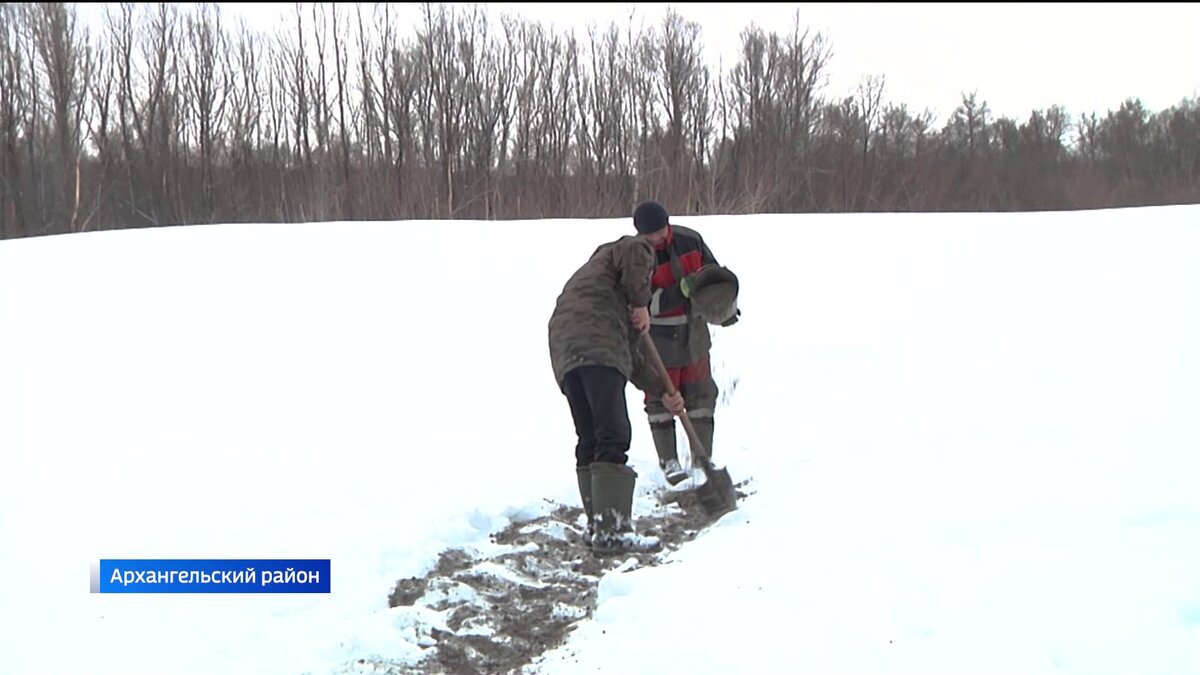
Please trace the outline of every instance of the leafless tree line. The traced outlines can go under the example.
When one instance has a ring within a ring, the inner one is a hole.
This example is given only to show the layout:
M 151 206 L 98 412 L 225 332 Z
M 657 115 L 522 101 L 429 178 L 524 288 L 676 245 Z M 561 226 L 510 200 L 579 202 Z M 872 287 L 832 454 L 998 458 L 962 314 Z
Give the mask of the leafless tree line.
M 390 4 L 295 4 L 286 29 L 270 37 L 228 23 L 217 5 L 111 4 L 100 27 L 84 28 L 72 3 L 0 3 L 0 236 L 7 238 L 91 230 L 193 223 L 383 219 L 606 217 L 625 215 L 639 198 L 660 198 L 676 213 L 1041 210 L 1200 202 L 1200 106 L 1192 99 L 1157 114 L 1130 98 L 1105 116 L 1072 117 L 1060 106 L 1032 112 L 1026 121 L 995 117 L 975 93 L 967 94 L 942 129 L 935 128 L 933 114 L 886 102 L 883 77 L 865 77 L 855 94 L 836 101 L 821 93 L 831 51 L 824 37 L 804 30 L 800 18 L 782 34 L 754 27 L 743 32 L 737 62 L 718 70 L 708 65 L 698 25 L 671 11 L 655 26 L 610 24 L 578 37 L 507 15 L 494 22 L 479 5 L 423 5 L 418 25 L 401 25 Z

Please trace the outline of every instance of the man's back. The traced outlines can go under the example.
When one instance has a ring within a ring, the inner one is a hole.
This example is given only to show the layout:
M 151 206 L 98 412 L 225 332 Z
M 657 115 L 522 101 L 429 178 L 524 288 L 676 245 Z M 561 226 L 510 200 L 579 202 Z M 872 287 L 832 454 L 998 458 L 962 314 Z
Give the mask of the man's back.
M 557 381 L 561 384 L 563 376 L 572 368 L 582 365 L 607 365 L 617 368 L 628 379 L 631 374 L 629 307 L 648 305 L 650 294 L 650 272 L 653 265 L 652 247 L 639 237 L 625 236 L 617 240 L 600 246 L 585 263 L 568 280 L 558 298 L 548 326 L 551 357 Z

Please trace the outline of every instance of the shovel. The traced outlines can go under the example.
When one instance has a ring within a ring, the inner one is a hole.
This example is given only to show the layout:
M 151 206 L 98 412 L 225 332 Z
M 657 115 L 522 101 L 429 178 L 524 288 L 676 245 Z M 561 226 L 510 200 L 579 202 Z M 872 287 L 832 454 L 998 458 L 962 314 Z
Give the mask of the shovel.
M 705 512 L 713 517 L 736 509 L 736 501 L 737 495 L 727 469 L 718 469 L 713 466 L 708 449 L 704 446 L 685 411 L 679 417 L 689 440 L 693 462 L 701 468 L 707 479 L 695 492 Z M 643 333 L 641 337 L 652 364 L 665 385 L 668 394 L 672 394 L 676 391 L 663 361 L 649 333 Z

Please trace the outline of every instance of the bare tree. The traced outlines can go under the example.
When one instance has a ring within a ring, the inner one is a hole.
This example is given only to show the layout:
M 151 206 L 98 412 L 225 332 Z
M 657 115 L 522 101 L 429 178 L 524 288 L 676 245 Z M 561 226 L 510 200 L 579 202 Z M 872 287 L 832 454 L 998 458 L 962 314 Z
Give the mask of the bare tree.
M 188 16 L 186 23 L 189 52 L 183 74 L 189 114 L 194 122 L 201 168 L 200 203 L 200 222 L 211 222 L 214 216 L 215 197 L 214 190 L 214 164 L 217 144 L 224 144 L 226 125 L 226 107 L 233 78 L 222 58 L 227 48 L 221 25 L 220 7 L 202 2 L 195 14 Z
M 824 83 L 824 73 L 829 57 L 829 49 L 823 36 L 802 30 L 798 12 L 791 32 L 783 37 L 752 26 L 743 32 L 741 58 L 729 75 L 736 135 L 745 142 L 734 149 L 737 155 L 733 167 L 741 179 L 741 210 L 753 211 L 813 208 L 817 202 L 814 173 L 818 168 L 811 163 L 810 148 L 821 103 L 819 92 Z
M 91 206 L 78 225 L 79 230 L 88 230 L 98 215 L 110 225 L 114 219 L 111 195 L 117 191 L 115 182 L 120 150 L 113 137 L 113 108 L 117 95 L 117 81 L 115 61 L 110 43 L 102 42 L 96 45 L 93 74 L 87 95 L 90 99 L 94 114 L 85 116 L 88 136 L 94 146 L 97 170 L 89 187 L 92 193 Z
M 348 131 L 353 122 L 347 119 L 353 112 L 349 97 L 350 83 L 348 79 L 350 75 L 348 65 L 347 40 L 344 34 L 344 22 L 339 24 L 340 14 L 337 3 L 332 3 L 330 7 L 332 22 L 331 28 L 334 54 L 337 108 L 338 143 L 340 152 L 341 183 L 336 192 L 345 199 L 339 200 L 338 209 L 344 218 L 354 219 L 355 215 L 353 184 L 351 177 L 351 139 Z
M 268 61 L 263 54 L 262 40 L 241 21 L 238 25 L 236 35 L 227 44 L 222 66 L 229 75 L 227 101 L 229 163 L 226 201 L 231 207 L 227 219 L 262 219 L 266 213 L 263 205 L 265 185 L 260 185 L 261 165 L 267 158 L 261 154 L 264 140 L 264 127 L 274 133 L 281 125 L 280 116 L 271 104 L 271 97 L 264 89 L 269 81 Z
M 74 230 L 79 208 L 79 165 L 81 146 L 82 109 L 91 68 L 91 57 L 78 30 L 74 5 L 69 7 L 64 3 L 37 3 L 30 6 L 32 38 L 39 58 L 41 90 L 37 94 L 47 99 L 50 116 L 49 128 L 55 152 L 43 179 L 58 187 L 51 190 L 49 209 L 43 217 L 51 228 L 66 226 L 67 231 Z
M 379 213 L 376 201 L 378 175 L 388 169 L 380 163 L 382 154 L 381 149 L 385 133 L 380 109 L 381 93 L 376 77 L 387 78 L 386 73 L 377 73 L 372 69 L 373 54 L 376 50 L 374 31 L 367 32 L 361 5 L 356 5 L 355 13 L 357 46 L 358 95 L 361 101 L 360 123 L 356 129 L 356 134 L 361 140 L 360 151 L 362 155 L 363 209 L 367 217 L 378 217 Z M 383 32 L 393 30 L 389 25 L 380 27 Z
M 275 82 L 281 88 L 279 106 L 288 116 L 289 136 L 282 146 L 281 189 L 279 209 L 285 220 L 315 220 L 314 206 L 316 187 L 312 134 L 316 115 L 313 100 L 316 96 L 311 92 L 312 80 L 310 73 L 307 38 L 314 29 L 306 24 L 302 4 L 296 3 L 292 16 L 294 30 L 289 34 L 280 34 L 277 39 L 276 73 Z
M 387 137 L 395 152 L 393 180 L 397 214 L 431 213 L 430 203 L 419 204 L 408 197 L 421 194 L 433 195 L 433 186 L 427 175 L 416 175 L 417 168 L 429 167 L 432 155 L 432 109 L 430 104 L 431 92 L 418 46 L 408 45 L 392 50 L 390 73 L 393 85 L 387 89 L 388 116 L 390 131 Z
M 573 84 L 579 114 L 576 141 L 582 172 L 593 182 L 592 199 L 595 205 L 591 215 L 623 213 L 633 197 L 630 191 L 632 171 L 629 149 L 630 112 L 631 108 L 626 92 L 629 66 L 618 26 L 611 22 L 602 33 L 596 26 L 589 27 L 587 60 L 575 60 Z
M 21 32 L 22 14 L 14 3 L 0 3 L 0 139 L 4 155 L 0 163 L 0 236 L 7 238 L 23 236 L 27 233 L 26 203 L 24 198 L 25 184 L 22 168 L 23 162 L 19 145 L 27 113 L 26 109 L 30 96 L 21 46 L 23 39 Z
M 706 143 L 709 130 L 709 109 L 700 106 L 704 99 L 700 93 L 707 87 L 708 72 L 701 49 L 699 24 L 687 21 L 672 8 L 664 17 L 658 42 L 647 51 L 647 56 L 657 62 L 652 71 L 659 76 L 654 85 L 655 105 L 666 111 L 665 133 L 660 151 L 661 168 L 671 177 L 665 182 L 666 194 L 661 196 L 676 204 L 678 209 L 687 212 L 695 209 L 698 196 L 697 153 Z
M 498 159 L 505 153 L 515 87 L 515 57 L 510 41 L 500 42 L 487 36 L 487 18 L 482 12 L 464 15 L 458 27 L 463 36 L 459 39 L 461 58 L 464 68 L 468 124 L 464 134 L 466 156 L 463 163 L 468 182 L 469 202 L 481 203 L 482 211 L 479 215 L 486 219 L 494 218 L 499 202 L 495 172 Z
M 879 178 L 873 158 L 873 144 L 883 111 L 884 96 L 886 88 L 886 78 L 882 76 L 868 76 L 859 83 L 856 94 L 858 105 L 862 115 L 863 126 L 861 131 L 859 161 L 859 177 L 855 191 L 854 210 L 861 210 L 876 202 Z
M 176 223 L 177 216 L 172 197 L 176 189 L 174 171 L 178 138 L 175 133 L 179 118 L 179 93 L 178 55 L 175 50 L 179 27 L 177 10 L 173 5 L 161 4 L 151 10 L 143 32 L 132 21 L 133 5 L 122 5 L 123 20 L 113 33 L 116 40 L 121 85 L 120 110 L 125 145 L 130 156 L 129 165 L 130 206 L 148 224 Z M 134 48 L 140 46 L 141 70 L 134 61 Z M 137 194 L 143 185 L 148 187 L 146 201 Z

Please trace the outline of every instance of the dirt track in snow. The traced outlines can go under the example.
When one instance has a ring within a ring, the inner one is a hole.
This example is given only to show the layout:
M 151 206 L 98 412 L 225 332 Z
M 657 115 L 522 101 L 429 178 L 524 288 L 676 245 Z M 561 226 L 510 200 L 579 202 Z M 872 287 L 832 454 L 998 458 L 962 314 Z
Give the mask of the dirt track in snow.
M 444 673 L 462 675 L 533 672 L 529 667 L 538 656 L 561 645 L 577 624 L 593 615 L 600 578 L 611 571 L 659 564 L 671 553 L 693 539 L 716 519 L 705 513 L 691 492 L 659 491 L 659 506 L 650 513 L 639 515 L 635 526 L 639 533 L 660 536 L 665 547 L 658 553 L 596 557 L 581 542 L 585 519 L 580 507 L 559 505 L 547 516 L 515 524 L 490 536 L 500 553 L 485 555 L 459 548 L 444 550 L 433 570 L 423 577 L 399 580 L 388 599 L 389 607 L 411 607 L 425 619 L 414 626 L 414 638 L 425 649 L 420 662 L 414 665 L 363 659 L 352 665 L 351 672 L 403 675 Z M 737 485 L 739 502 L 746 497 L 745 482 Z

